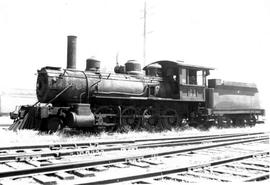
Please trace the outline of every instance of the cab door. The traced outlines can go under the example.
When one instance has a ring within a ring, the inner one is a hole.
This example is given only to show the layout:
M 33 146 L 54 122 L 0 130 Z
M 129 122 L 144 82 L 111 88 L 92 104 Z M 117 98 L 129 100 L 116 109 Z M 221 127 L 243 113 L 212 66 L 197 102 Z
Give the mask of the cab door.
M 166 97 L 168 98 L 179 99 L 179 72 L 177 67 L 175 66 L 171 66 L 164 69 L 164 79 L 165 83 Z

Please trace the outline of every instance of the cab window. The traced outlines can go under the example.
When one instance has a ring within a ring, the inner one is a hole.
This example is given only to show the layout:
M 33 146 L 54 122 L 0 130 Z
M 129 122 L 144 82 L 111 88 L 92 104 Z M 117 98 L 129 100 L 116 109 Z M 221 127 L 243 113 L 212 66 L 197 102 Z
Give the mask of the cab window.
M 197 72 L 197 85 L 203 86 L 204 85 L 204 81 L 203 72 L 202 70 L 198 71 Z
M 188 74 L 189 84 L 196 85 L 197 85 L 197 71 L 195 70 L 190 70 L 192 69 L 188 70 L 190 72 Z
M 180 84 L 187 84 L 187 75 L 186 77 L 187 73 L 187 70 L 183 68 L 180 68 L 179 72 L 180 70 Z
M 204 71 L 203 70 L 189 69 L 182 68 L 178 71 L 180 71 L 180 84 L 185 84 L 196 85 L 200 85 L 200 86 L 204 85 L 205 82 L 204 77 L 205 79 L 204 75 Z

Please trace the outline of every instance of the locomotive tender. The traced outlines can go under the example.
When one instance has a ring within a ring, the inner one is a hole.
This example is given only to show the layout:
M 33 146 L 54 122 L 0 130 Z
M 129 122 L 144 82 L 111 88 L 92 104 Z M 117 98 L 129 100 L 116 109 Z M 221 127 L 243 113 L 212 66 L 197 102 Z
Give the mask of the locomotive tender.
M 223 81 L 216 79 L 211 79 L 207 81 L 207 77 L 214 68 L 186 64 L 181 61 L 171 61 L 165 60 L 154 62 L 144 67 L 142 72 L 139 63 L 130 59 L 124 66 L 117 65 L 115 68 L 115 73 L 104 73 L 100 72 L 100 61 L 93 59 L 87 59 L 85 71 L 76 70 L 76 36 L 68 36 L 67 68 L 63 69 L 58 67 L 45 67 L 39 70 L 37 79 L 36 92 L 38 102 L 32 106 L 21 106 L 19 110 L 15 111 L 10 114 L 11 118 L 14 119 L 14 124 L 10 128 L 15 130 L 18 129 L 57 130 L 66 126 L 73 128 L 95 128 L 100 127 L 111 129 L 133 130 L 144 128 L 151 131 L 156 130 L 169 129 L 173 127 L 180 127 L 185 125 L 200 126 L 205 126 L 216 125 L 223 126 L 254 125 L 260 115 L 264 115 L 264 110 L 260 108 L 257 88 L 255 84 Z

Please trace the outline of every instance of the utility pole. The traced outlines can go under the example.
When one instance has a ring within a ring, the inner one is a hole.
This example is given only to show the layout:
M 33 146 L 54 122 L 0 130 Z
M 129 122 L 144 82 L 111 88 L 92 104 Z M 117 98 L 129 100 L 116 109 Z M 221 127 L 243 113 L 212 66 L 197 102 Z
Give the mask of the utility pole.
M 145 67 L 146 61 L 146 41 L 147 27 L 146 28 L 147 24 L 147 7 L 146 0 L 144 2 L 144 18 L 143 16 L 144 22 L 144 26 L 143 30 L 144 28 L 143 37 L 143 55 L 144 65 Z

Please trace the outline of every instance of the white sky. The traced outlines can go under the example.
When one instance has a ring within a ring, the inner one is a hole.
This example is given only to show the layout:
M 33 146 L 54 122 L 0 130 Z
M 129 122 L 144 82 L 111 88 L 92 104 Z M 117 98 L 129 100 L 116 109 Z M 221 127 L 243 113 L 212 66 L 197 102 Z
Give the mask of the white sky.
M 48 65 L 66 67 L 66 36 L 70 34 L 78 36 L 77 45 L 77 66 L 80 70 L 85 68 L 85 60 L 93 56 L 102 61 L 102 68 L 113 69 L 117 52 L 119 52 L 119 59 L 122 64 L 129 59 L 136 59 L 142 62 L 143 48 L 143 12 L 144 0 L 30 0 L 0 0 L 0 89 L 17 87 L 22 88 L 35 88 L 36 78 L 35 74 L 37 69 Z M 270 90 L 269 86 L 268 67 L 270 60 L 270 1 L 266 0 L 147 0 L 148 10 L 148 17 L 147 28 L 150 33 L 147 38 L 147 63 L 162 59 L 183 60 L 187 63 L 213 67 L 218 69 L 210 77 L 234 81 L 253 82 L 257 83 L 260 91 L 263 106 L 268 109 Z

